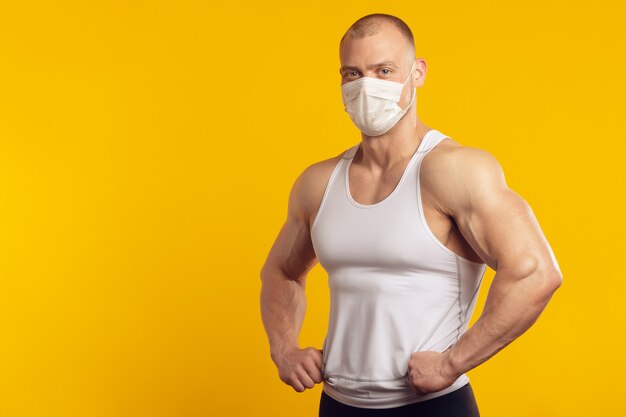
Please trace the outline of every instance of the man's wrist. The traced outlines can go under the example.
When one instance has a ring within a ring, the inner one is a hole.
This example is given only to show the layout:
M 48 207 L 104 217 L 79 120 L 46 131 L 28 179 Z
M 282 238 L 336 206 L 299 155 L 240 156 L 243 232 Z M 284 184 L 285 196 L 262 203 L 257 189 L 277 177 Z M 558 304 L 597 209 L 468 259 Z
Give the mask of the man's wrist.
M 280 358 L 285 351 L 294 348 L 299 348 L 298 344 L 293 342 L 291 343 L 285 343 L 273 345 L 270 348 L 270 353 L 271 359 L 275 362 Z
M 452 379 L 456 379 L 463 374 L 466 370 L 463 363 L 459 359 L 454 345 L 443 352 L 445 356 L 443 367 L 444 374 L 448 376 Z

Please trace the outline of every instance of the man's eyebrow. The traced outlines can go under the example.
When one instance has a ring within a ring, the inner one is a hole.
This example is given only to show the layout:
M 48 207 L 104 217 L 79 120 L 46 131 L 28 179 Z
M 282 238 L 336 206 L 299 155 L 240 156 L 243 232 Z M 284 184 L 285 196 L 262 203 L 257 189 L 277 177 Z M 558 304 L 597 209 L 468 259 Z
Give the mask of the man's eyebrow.
M 399 69 L 399 68 L 395 63 L 394 61 L 388 60 L 387 61 L 383 61 L 379 63 L 368 65 L 367 68 L 370 69 L 382 66 L 390 66 Z M 354 70 L 358 71 L 359 69 L 358 68 L 354 66 L 345 65 L 340 68 L 340 72 L 343 72 L 347 70 Z

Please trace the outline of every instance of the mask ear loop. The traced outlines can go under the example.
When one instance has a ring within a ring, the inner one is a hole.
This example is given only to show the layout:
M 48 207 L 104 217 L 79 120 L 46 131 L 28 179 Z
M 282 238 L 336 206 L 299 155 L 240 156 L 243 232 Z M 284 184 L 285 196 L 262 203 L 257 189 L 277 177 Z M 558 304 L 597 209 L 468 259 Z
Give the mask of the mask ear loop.
M 411 101 L 407 107 L 407 108 L 403 110 L 404 114 L 412 106 L 414 101 L 415 101 L 416 94 L 416 90 L 417 89 L 413 88 L 413 95 Z
M 414 62 L 409 73 L 409 74 L 405 80 L 405 83 L 404 81 L 403 86 L 407 84 L 406 83 L 410 77 L 413 71 L 415 64 L 415 60 Z
M 416 90 L 417 89 L 413 88 L 413 93 L 411 101 L 407 107 L 407 108 L 403 110 L 403 115 L 405 114 L 407 110 L 411 107 L 415 99 L 416 95 Z M 403 85 L 404 86 L 410 77 L 413 71 L 414 65 L 415 67 L 415 61 L 412 66 L 412 68 L 408 76 Z

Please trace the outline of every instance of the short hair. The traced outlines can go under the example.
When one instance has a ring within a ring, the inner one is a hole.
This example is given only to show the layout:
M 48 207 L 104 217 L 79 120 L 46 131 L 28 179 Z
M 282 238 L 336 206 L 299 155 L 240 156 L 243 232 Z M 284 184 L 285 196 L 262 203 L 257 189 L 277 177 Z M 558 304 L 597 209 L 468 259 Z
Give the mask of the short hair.
M 407 24 L 401 19 L 393 15 L 380 13 L 374 13 L 362 17 L 351 25 L 341 39 L 340 48 L 344 41 L 344 40 L 349 34 L 351 38 L 360 39 L 378 33 L 383 27 L 382 23 L 389 23 L 396 27 L 406 39 L 409 42 L 410 48 L 409 52 L 415 57 L 415 43 L 413 33 Z

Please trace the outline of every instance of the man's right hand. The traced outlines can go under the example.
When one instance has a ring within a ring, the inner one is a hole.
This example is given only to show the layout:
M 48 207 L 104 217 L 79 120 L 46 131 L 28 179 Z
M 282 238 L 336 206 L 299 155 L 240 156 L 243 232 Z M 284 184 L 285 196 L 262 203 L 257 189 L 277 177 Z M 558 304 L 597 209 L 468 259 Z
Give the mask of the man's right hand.
M 278 369 L 279 376 L 282 381 L 294 388 L 295 391 L 302 392 L 307 388 L 312 389 L 315 385 L 323 381 L 322 369 L 323 359 L 323 351 L 313 347 L 309 347 L 302 349 L 296 346 L 284 350 L 276 357 L 274 361 Z

